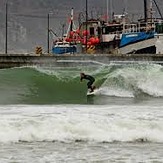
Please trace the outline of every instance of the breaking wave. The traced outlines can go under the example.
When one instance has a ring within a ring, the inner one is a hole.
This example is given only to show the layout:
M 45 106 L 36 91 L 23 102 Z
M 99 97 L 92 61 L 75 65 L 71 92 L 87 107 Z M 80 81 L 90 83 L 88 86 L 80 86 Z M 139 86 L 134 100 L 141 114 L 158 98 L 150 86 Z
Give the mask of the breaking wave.
M 114 65 L 90 67 L 89 66 L 85 67 L 70 68 L 66 67 L 62 68 L 40 67 L 26 67 L 20 68 L 6 69 L 0 70 L 0 74 L 1 78 L 0 87 L 1 90 L 0 95 L 0 100 L 1 104 L 38 104 L 71 103 L 77 103 L 86 104 L 87 102 L 86 91 L 87 93 L 86 81 L 81 83 L 80 80 L 79 75 L 81 71 L 89 74 L 94 76 L 96 80 L 95 84 L 98 88 L 98 91 L 96 93 L 96 101 L 102 96 L 106 98 L 107 96 L 112 97 L 136 98 L 141 96 L 158 97 L 163 97 L 163 68 L 161 65 L 147 64 L 135 65 Z
M 109 143 L 114 142 L 156 142 L 163 143 L 163 122 L 162 111 L 156 106 L 154 110 L 147 107 L 137 107 L 133 106 L 130 108 L 127 106 L 114 106 L 110 107 L 106 106 L 98 106 L 76 105 L 69 105 L 61 106 L 63 105 L 47 106 L 36 106 L 33 105 L 29 106 L 6 106 L 0 107 L 0 143 L 23 142 L 41 142 L 46 141 L 73 142 L 81 141 L 82 142 Z

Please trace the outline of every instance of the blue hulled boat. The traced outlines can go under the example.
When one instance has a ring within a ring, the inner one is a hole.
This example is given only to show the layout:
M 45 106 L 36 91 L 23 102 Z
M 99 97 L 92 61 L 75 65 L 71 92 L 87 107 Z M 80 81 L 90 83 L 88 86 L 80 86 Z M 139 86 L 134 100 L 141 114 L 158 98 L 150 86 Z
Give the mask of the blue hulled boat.
M 53 46 L 52 48 L 52 52 L 55 54 L 72 54 L 76 52 L 77 50 L 76 51 L 76 46 L 71 44 L 70 42 L 60 41 L 62 42 L 56 42 Z

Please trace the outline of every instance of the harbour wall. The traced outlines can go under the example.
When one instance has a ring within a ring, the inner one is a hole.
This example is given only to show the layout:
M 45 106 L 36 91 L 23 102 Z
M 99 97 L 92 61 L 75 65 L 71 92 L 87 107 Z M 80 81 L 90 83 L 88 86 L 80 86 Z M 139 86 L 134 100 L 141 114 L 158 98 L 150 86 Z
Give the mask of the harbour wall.
M 8 55 L 2 54 L 0 56 L 0 68 L 7 68 L 25 66 L 44 66 L 63 67 L 70 67 L 82 65 L 82 66 L 90 64 L 95 65 L 97 64 L 106 65 L 113 63 L 118 64 L 126 64 L 145 63 L 150 63 L 163 64 L 163 54 L 120 54 L 116 55 L 110 54 L 81 54 L 61 55 L 51 55 L 45 54 L 40 56 L 36 55 L 20 54 L 12 54 Z

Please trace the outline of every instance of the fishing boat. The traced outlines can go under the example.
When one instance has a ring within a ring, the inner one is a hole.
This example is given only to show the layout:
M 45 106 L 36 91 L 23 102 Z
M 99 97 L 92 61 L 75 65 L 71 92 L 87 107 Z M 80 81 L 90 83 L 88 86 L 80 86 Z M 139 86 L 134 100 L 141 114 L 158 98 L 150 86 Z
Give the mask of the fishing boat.
M 74 54 L 76 51 L 76 46 L 70 43 L 71 42 L 63 41 L 58 41 L 53 45 L 52 50 L 52 52 L 55 54 Z
M 162 39 L 162 35 L 159 33 L 163 33 L 163 29 L 162 31 L 163 25 L 163 21 L 162 15 L 157 4 L 155 0 L 149 0 L 151 1 L 144 0 L 144 19 L 137 20 L 139 21 L 135 23 L 131 23 L 127 24 L 125 21 L 123 24 L 123 30 L 122 35 L 119 46 L 118 51 L 118 53 L 125 54 L 129 54 L 133 53 L 140 54 L 146 54 L 144 53 L 150 54 L 148 53 L 154 54 L 163 53 L 163 50 L 160 49 L 158 45 L 158 41 L 159 43 L 161 42 L 163 43 Z M 155 4 L 159 12 L 160 16 L 160 18 L 155 18 L 153 15 L 154 11 L 153 10 L 153 3 Z
M 153 24 L 145 23 L 145 26 L 143 22 L 143 27 L 140 22 L 136 24 L 129 24 L 130 28 L 128 28 L 124 27 L 124 31 L 122 34 L 121 41 L 120 39 L 119 52 L 122 54 L 135 53 L 139 54 L 144 53 L 156 53 L 156 49 L 155 45 L 156 39 L 155 34 L 156 36 L 155 25 L 156 24 L 152 23 Z
M 66 35 L 61 39 L 55 42 L 51 51 L 55 54 L 76 53 L 79 51 L 78 45 L 80 45 L 80 53 L 101 54 L 129 54 L 136 53 L 140 54 L 149 53 L 155 54 L 156 53 L 163 53 L 163 49 L 159 47 L 163 42 L 163 19 L 160 13 L 161 18 L 156 19 L 153 15 L 153 1 L 157 4 L 155 0 L 150 0 L 150 7 L 147 6 L 147 0 L 144 0 L 144 19 L 138 20 L 134 22 L 129 19 L 126 13 L 121 14 L 116 16 L 113 12 L 110 20 L 94 19 L 93 18 L 89 19 L 88 18 L 80 24 L 78 28 L 75 27 L 73 19 L 73 8 L 71 14 L 71 19 Z
M 73 54 L 77 52 L 76 45 L 76 43 L 72 41 L 72 32 L 73 34 L 75 30 L 76 31 L 73 19 L 73 9 L 72 7 L 71 13 L 71 17 L 68 28 L 67 33 L 61 38 L 56 39 L 58 40 L 53 41 L 52 52 L 54 54 Z
M 118 15 L 112 14 L 112 18 L 111 21 L 92 20 L 88 20 L 87 23 L 87 41 L 88 53 L 90 47 L 94 46 L 93 51 L 94 49 L 93 53 L 113 53 L 118 54 L 116 53 L 124 54 L 139 53 L 137 54 L 152 53 L 152 54 L 159 53 L 163 53 L 163 50 L 160 51 L 161 48 L 159 47 L 163 41 L 161 33 L 163 33 L 163 19 L 161 13 L 159 12 L 161 18 L 155 18 L 153 15 L 153 1 L 158 8 L 156 1 L 152 0 L 150 0 L 150 3 L 147 3 L 147 0 L 144 0 L 144 19 L 139 20 L 136 22 L 131 22 L 125 14 Z M 83 24 L 80 28 L 80 32 L 82 36 L 82 34 L 86 28 L 86 26 L 84 22 Z M 90 41 L 91 37 L 98 38 L 99 41 L 95 44 Z M 146 4 L 151 4 L 149 5 Z

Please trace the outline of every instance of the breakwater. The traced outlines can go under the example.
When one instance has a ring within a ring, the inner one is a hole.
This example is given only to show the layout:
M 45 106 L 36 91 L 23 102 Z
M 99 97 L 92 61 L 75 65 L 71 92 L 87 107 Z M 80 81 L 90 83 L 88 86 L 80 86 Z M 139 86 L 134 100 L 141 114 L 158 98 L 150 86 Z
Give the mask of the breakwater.
M 0 68 L 7 68 L 25 66 L 44 65 L 49 65 L 59 67 L 65 67 L 82 65 L 95 64 L 108 64 L 112 63 L 127 64 L 139 63 L 143 62 L 150 63 L 163 64 L 163 54 L 120 54 L 116 55 L 108 54 L 75 54 L 67 55 L 69 54 L 63 55 L 49 55 L 45 54 L 40 56 L 27 54 L 12 54 L 8 55 L 2 54 L 0 56 Z

